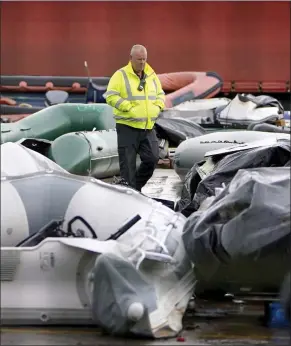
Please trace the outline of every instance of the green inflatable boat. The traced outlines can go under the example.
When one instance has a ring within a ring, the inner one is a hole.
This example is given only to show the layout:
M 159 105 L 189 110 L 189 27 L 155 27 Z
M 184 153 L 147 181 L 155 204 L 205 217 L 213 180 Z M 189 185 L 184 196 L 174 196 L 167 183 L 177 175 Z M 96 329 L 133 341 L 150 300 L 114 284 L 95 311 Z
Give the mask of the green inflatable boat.
M 1 143 L 10 142 L 15 142 L 23 138 L 35 138 L 44 139 L 52 141 L 60 136 L 70 132 L 79 131 L 91 131 L 95 128 L 97 130 L 106 130 L 115 128 L 115 122 L 113 116 L 113 108 L 105 104 L 72 104 L 68 103 L 51 106 L 29 116 L 14 123 L 1 123 Z
M 99 179 L 118 175 L 120 171 L 117 147 L 117 134 L 115 129 L 101 131 L 68 133 L 59 137 L 51 143 L 47 156 L 64 169 L 71 173 L 85 176 L 89 175 Z M 140 159 L 138 156 L 137 161 L 137 168 L 139 165 Z

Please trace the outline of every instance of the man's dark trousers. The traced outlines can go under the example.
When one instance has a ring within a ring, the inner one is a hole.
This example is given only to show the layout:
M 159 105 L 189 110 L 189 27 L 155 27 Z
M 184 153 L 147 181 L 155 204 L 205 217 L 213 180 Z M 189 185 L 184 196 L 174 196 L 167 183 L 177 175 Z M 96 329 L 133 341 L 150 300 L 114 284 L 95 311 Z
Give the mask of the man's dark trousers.
M 157 165 L 159 158 L 159 146 L 157 137 L 154 129 L 150 130 L 138 129 L 125 125 L 116 123 L 118 145 L 118 149 L 120 169 L 120 175 L 130 186 L 140 191 L 151 177 Z M 136 166 L 137 154 L 139 154 L 141 161 L 140 167 L 136 171 Z

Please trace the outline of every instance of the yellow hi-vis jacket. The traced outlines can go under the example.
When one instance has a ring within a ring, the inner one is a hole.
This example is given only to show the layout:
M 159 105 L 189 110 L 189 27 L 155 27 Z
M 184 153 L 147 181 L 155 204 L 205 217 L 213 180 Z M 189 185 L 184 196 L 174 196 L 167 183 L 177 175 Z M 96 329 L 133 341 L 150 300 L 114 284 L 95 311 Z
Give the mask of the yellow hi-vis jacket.
M 140 129 L 152 129 L 160 111 L 164 109 L 165 94 L 162 89 L 160 81 L 152 68 L 147 63 L 144 70 L 145 76 L 145 82 L 144 89 L 141 91 L 137 90 L 140 84 L 140 79 L 133 71 L 130 61 L 129 64 L 114 73 L 109 82 L 107 90 L 104 96 L 107 103 L 114 108 L 114 117 L 117 123 L 123 124 Z

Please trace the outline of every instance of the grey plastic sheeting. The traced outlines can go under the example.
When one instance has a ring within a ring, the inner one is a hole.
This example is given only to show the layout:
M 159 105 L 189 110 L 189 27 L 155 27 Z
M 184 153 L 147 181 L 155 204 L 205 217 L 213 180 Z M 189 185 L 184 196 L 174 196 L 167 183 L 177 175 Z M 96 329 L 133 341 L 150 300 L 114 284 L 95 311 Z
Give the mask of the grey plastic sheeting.
M 176 211 L 182 212 L 186 216 L 188 216 L 199 209 L 204 200 L 208 197 L 215 196 L 215 188 L 221 188 L 223 183 L 227 185 L 240 169 L 246 169 L 262 167 L 280 167 L 290 165 L 290 141 L 281 141 L 273 145 L 255 148 L 224 155 L 222 155 L 214 160 L 212 171 L 203 179 L 201 179 L 199 172 L 200 163 L 195 164 L 186 176 L 182 190 L 181 197 L 176 206 Z
M 206 134 L 206 131 L 200 125 L 195 123 L 192 119 L 185 119 L 180 117 L 172 118 L 168 118 L 161 116 L 157 120 L 155 126 L 157 133 L 158 137 L 163 138 L 169 141 L 170 145 L 176 147 L 183 141 L 187 139 L 197 137 Z
M 269 168 L 257 168 L 237 171 L 238 172 L 230 183 L 214 200 L 206 211 L 198 211 L 190 216 L 184 227 L 183 240 L 189 257 L 193 262 L 197 279 L 202 283 L 203 288 L 222 289 L 228 292 L 237 293 L 244 286 L 257 292 L 268 291 L 278 292 L 283 281 L 285 275 L 290 268 L 291 245 L 290 211 L 290 167 L 271 167 Z

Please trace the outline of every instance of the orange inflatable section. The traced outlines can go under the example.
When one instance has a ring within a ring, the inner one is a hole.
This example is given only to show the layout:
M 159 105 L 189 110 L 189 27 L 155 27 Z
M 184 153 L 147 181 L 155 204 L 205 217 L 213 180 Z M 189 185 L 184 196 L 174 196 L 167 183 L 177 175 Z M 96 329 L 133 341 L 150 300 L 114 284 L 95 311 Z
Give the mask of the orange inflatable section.
M 0 100 L 0 104 L 8 105 L 10 106 L 14 106 L 16 105 L 16 101 L 10 98 L 5 97 L 1 97 Z
M 223 84 L 221 77 L 217 74 L 213 72 L 174 72 L 176 73 L 159 74 L 158 76 L 161 82 L 163 90 L 167 92 L 172 91 L 166 95 L 166 101 L 165 99 L 166 108 L 170 108 L 175 106 L 183 102 L 198 99 L 203 99 L 210 98 L 214 96 L 221 91 Z

